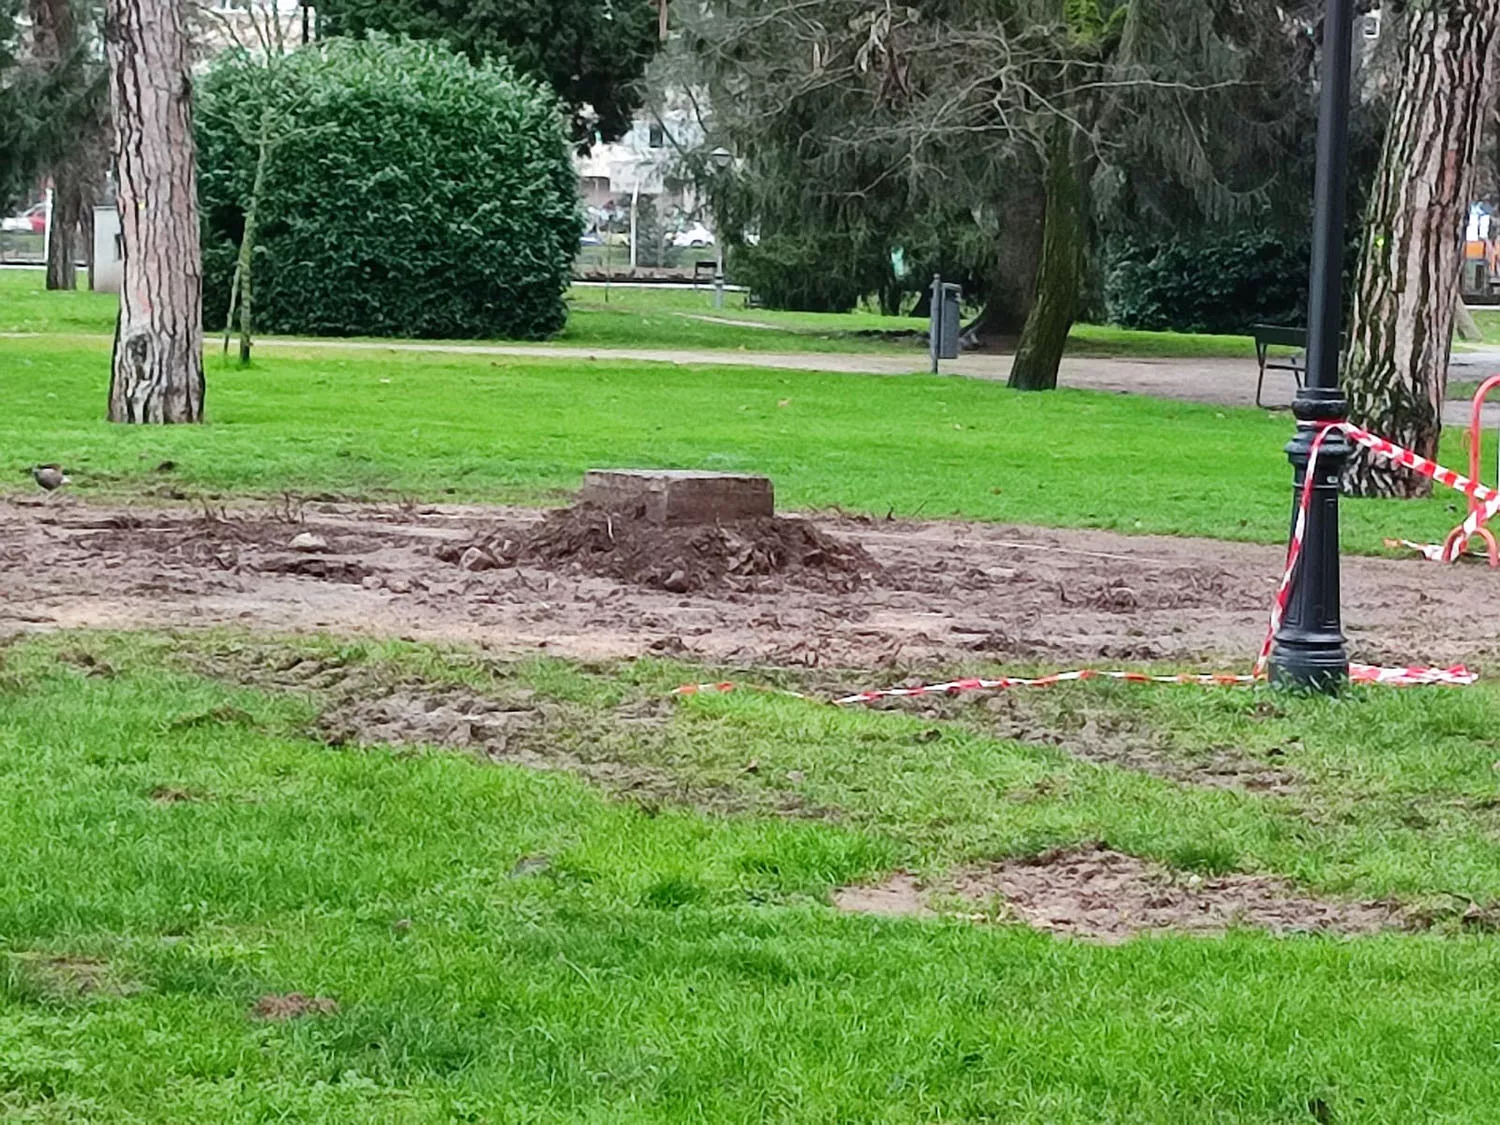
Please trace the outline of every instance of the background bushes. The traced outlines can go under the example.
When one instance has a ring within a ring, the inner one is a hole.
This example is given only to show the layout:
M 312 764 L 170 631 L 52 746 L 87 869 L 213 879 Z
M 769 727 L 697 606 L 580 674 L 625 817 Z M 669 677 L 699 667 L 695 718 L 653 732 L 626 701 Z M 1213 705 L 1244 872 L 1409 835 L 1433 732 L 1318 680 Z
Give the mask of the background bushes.
M 1310 247 L 1266 230 L 1248 230 L 1159 241 L 1122 239 L 1111 247 L 1104 293 L 1108 320 L 1128 328 L 1218 333 L 1245 333 L 1257 322 L 1299 327 L 1305 324 Z
M 502 64 L 475 65 L 438 47 L 407 42 L 332 40 L 277 60 L 271 68 L 244 55 L 227 55 L 201 80 L 197 110 L 201 199 L 204 218 L 205 318 L 210 328 L 222 328 L 262 132 L 277 139 L 259 208 L 253 277 L 256 328 L 270 333 L 458 338 L 490 337 L 541 338 L 560 330 L 566 318 L 565 295 L 582 228 L 576 182 L 560 110 L 551 93 Z

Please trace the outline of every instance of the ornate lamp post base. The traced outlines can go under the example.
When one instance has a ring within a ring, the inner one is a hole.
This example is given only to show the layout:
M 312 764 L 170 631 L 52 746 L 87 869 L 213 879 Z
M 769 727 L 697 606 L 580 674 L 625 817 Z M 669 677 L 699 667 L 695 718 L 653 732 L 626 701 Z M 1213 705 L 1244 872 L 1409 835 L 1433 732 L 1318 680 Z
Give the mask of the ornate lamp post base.
M 1349 407 L 1339 387 L 1342 295 L 1342 261 L 1346 207 L 1349 117 L 1355 0 L 1327 0 L 1323 31 L 1323 64 L 1310 293 L 1307 384 L 1298 394 L 1292 408 L 1300 426 L 1285 450 L 1294 468 L 1294 525 L 1299 509 L 1310 457 L 1321 423 L 1345 421 Z M 1352 450 L 1343 433 L 1330 432 L 1319 445 L 1300 566 L 1282 624 L 1276 634 L 1270 662 L 1270 681 L 1278 685 L 1336 693 L 1348 679 L 1348 660 L 1340 615 L 1339 488 L 1344 466 Z
M 1273 685 L 1336 693 L 1348 680 L 1349 660 L 1340 617 L 1339 494 L 1341 474 L 1352 447 L 1342 433 L 1334 430 L 1325 437 L 1318 450 L 1301 563 L 1283 621 L 1276 633 L 1270 661 L 1270 678 Z M 1300 504 L 1312 447 L 1320 423 L 1344 421 L 1348 406 L 1339 391 L 1310 388 L 1299 393 L 1293 409 L 1301 425 L 1285 451 L 1294 468 L 1294 515 Z

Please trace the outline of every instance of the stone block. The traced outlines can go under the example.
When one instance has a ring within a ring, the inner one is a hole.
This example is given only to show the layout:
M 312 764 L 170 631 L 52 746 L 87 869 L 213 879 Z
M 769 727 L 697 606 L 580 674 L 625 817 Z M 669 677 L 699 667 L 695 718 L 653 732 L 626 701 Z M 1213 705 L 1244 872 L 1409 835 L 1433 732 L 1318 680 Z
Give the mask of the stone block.
M 755 475 L 676 470 L 591 470 L 586 473 L 581 499 L 605 509 L 631 515 L 665 526 L 722 523 L 774 516 L 774 490 L 770 478 Z

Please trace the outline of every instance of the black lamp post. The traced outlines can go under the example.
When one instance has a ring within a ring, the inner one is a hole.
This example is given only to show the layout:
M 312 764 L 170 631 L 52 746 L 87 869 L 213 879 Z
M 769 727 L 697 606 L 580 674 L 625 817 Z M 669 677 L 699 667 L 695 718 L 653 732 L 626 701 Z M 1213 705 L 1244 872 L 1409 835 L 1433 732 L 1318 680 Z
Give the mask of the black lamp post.
M 1299 429 L 1286 450 L 1294 469 L 1294 521 L 1304 484 L 1311 448 L 1321 423 L 1345 421 L 1349 407 L 1339 386 L 1342 296 L 1342 266 L 1345 225 L 1349 121 L 1355 0 L 1327 0 L 1323 34 L 1323 67 L 1316 178 L 1306 383 L 1292 405 Z M 1283 622 L 1275 635 L 1269 673 L 1274 684 L 1335 692 L 1348 680 L 1348 659 L 1340 614 L 1339 481 L 1351 447 L 1341 432 L 1332 431 L 1319 448 L 1301 564 Z

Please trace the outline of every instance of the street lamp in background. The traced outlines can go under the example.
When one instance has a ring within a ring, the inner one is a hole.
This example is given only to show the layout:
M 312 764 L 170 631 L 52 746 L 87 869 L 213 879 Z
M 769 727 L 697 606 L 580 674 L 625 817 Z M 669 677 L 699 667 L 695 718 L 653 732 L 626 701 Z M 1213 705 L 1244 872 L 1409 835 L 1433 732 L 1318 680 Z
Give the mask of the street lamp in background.
M 1306 382 L 1292 403 L 1299 430 L 1286 449 L 1294 470 L 1294 523 L 1314 442 L 1322 425 L 1345 421 L 1349 406 L 1339 386 L 1342 297 L 1342 272 L 1346 206 L 1348 142 L 1355 0 L 1327 0 L 1323 30 L 1323 69 L 1317 155 Z M 1348 680 L 1348 659 L 1340 612 L 1339 482 L 1351 447 L 1341 431 L 1330 430 L 1319 448 L 1301 563 L 1283 621 L 1274 638 L 1269 672 L 1273 683 L 1334 693 Z
M 722 236 L 716 220 L 713 233 L 716 252 L 714 290 L 714 307 L 721 310 L 724 306 L 725 264 Z M 721 146 L 709 152 L 709 159 L 715 170 L 716 178 L 724 176 L 733 164 L 733 154 L 727 149 Z

